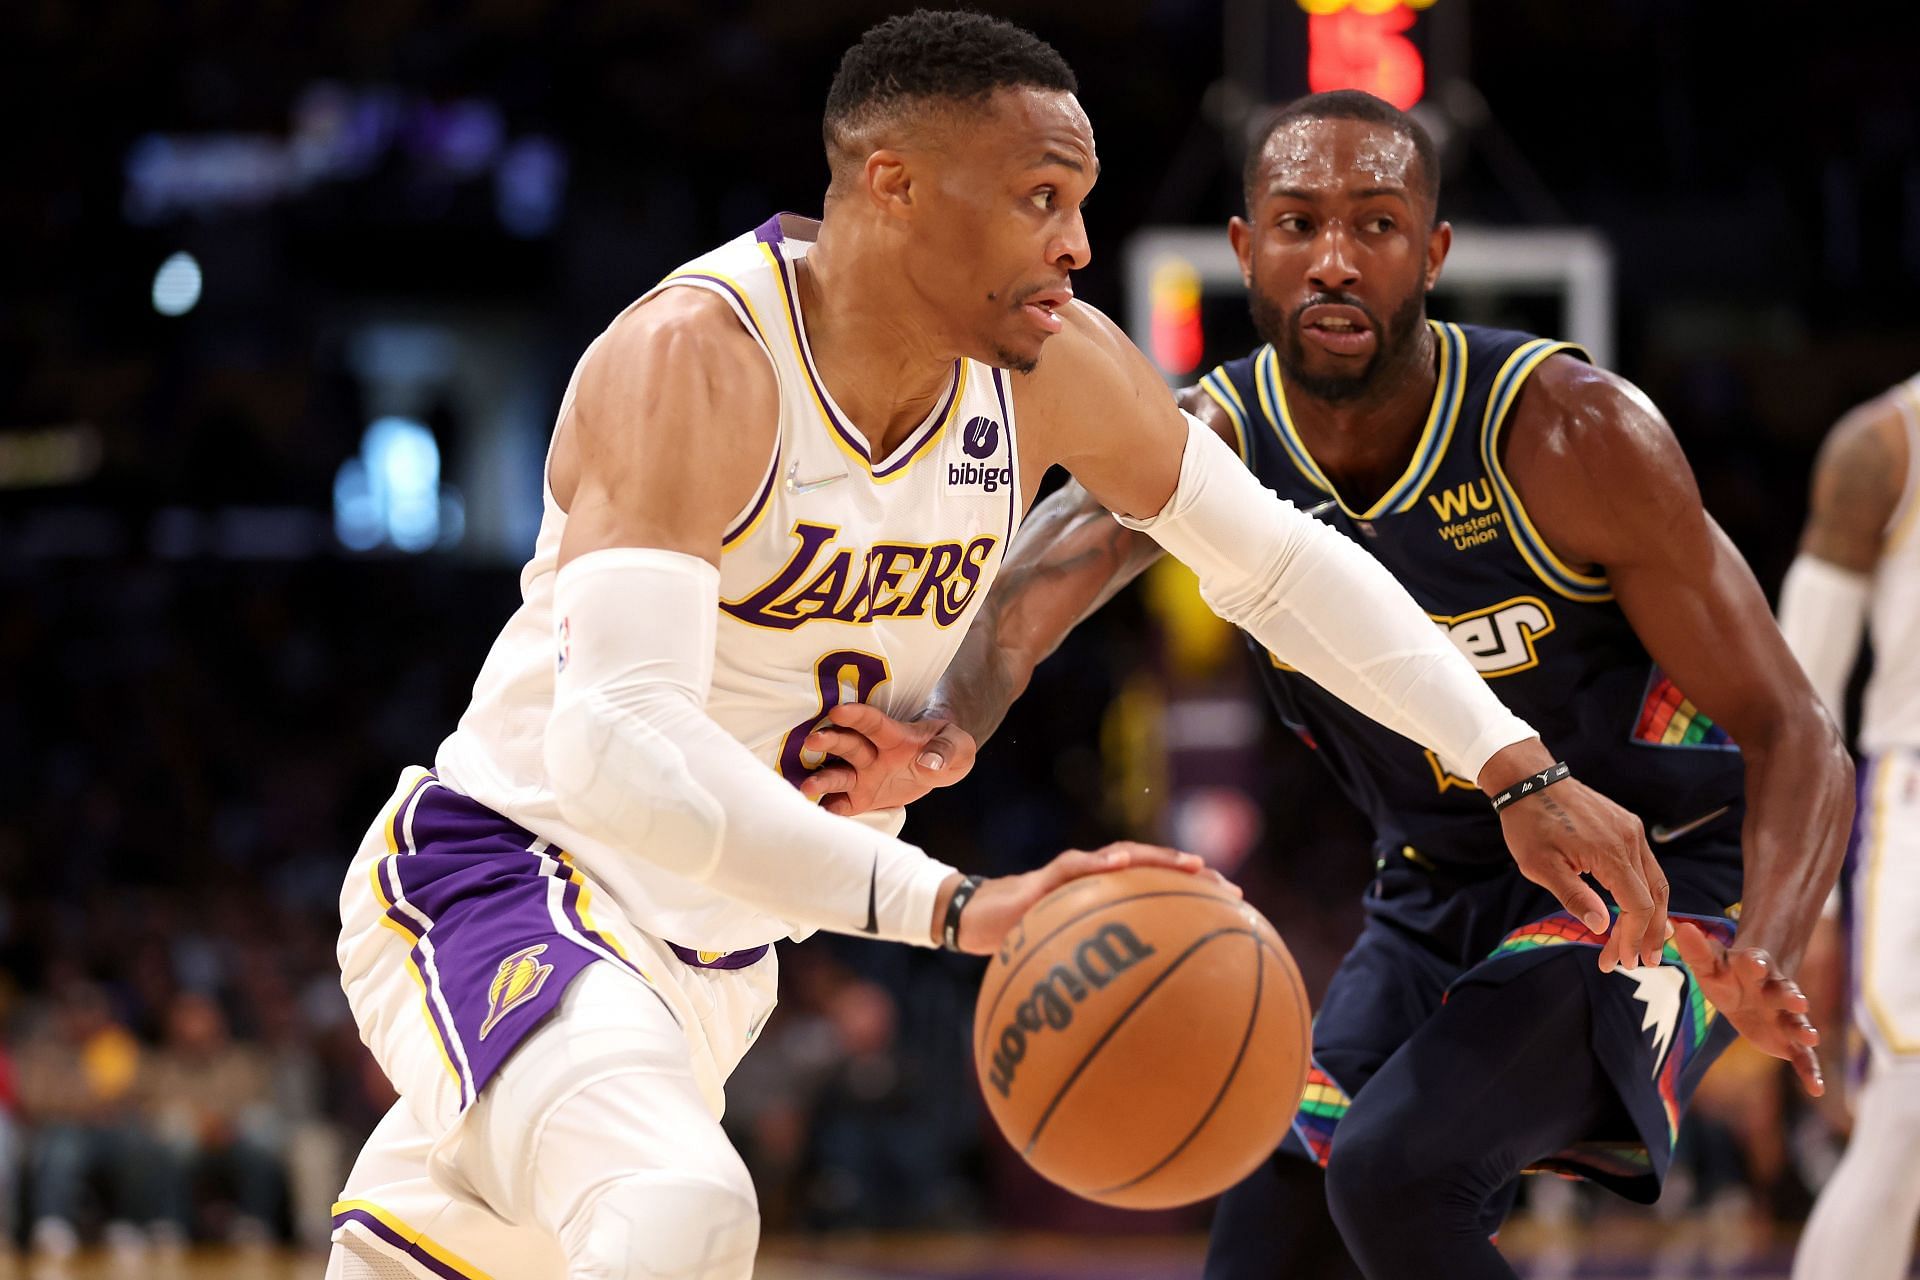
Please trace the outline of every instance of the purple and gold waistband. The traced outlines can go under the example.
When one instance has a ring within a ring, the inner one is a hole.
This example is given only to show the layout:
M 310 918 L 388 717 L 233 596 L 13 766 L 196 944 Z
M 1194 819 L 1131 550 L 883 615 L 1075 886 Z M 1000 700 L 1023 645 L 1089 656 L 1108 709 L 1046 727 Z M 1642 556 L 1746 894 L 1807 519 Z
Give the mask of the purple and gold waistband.
M 668 941 L 668 946 L 677 958 L 690 967 L 707 969 L 734 970 L 749 967 L 764 958 L 770 949 L 770 943 L 739 951 L 697 951 Z

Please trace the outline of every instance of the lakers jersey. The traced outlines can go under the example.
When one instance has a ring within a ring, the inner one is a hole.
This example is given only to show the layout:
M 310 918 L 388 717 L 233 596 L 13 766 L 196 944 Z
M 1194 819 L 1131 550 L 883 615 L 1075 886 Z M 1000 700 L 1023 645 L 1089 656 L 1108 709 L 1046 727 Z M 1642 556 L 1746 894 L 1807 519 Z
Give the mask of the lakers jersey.
M 1906 436 L 1908 464 L 1901 497 L 1887 528 L 1872 584 L 1869 623 L 1875 666 L 1864 694 L 1860 747 L 1871 754 L 1920 746 L 1920 533 L 1915 527 L 1920 507 L 1920 374 L 1897 386 L 1894 393 Z
M 996 573 L 1020 511 L 1018 457 L 1007 374 L 969 360 L 955 360 L 933 412 L 889 455 L 877 458 L 830 395 L 815 364 L 799 302 L 797 267 L 810 248 L 804 220 L 779 217 L 684 265 L 638 301 L 670 288 L 698 288 L 722 297 L 764 352 L 779 385 L 779 429 L 753 498 L 730 522 L 721 548 L 718 635 L 708 713 L 764 765 L 796 783 L 824 760 L 802 744 L 830 707 L 845 701 L 866 701 L 901 719 L 920 710 Z M 556 561 L 566 517 L 543 482 L 544 514 L 534 553 L 521 576 L 523 602 L 496 642 L 479 676 L 470 708 L 437 754 L 439 779 L 566 850 L 642 929 L 693 948 L 738 951 L 793 933 L 789 925 L 653 866 L 643 855 L 598 845 L 564 821 L 545 773 L 541 744 L 552 702 L 555 647 L 551 604 Z M 559 415 L 564 421 L 580 375 L 577 367 Z M 892 831 L 899 825 L 898 813 L 867 819 Z M 705 446 L 691 433 L 686 448 Z
M 1502 429 L 1527 377 L 1556 352 L 1586 357 L 1577 347 L 1511 332 L 1433 322 L 1439 352 L 1436 394 L 1404 472 L 1380 499 L 1357 511 L 1344 502 L 1291 421 L 1277 358 L 1271 346 L 1212 370 L 1200 384 L 1232 421 L 1242 457 L 1267 486 L 1345 533 L 1389 569 L 1515 713 L 1530 722 L 1577 777 L 1641 816 L 1661 844 L 1709 826 L 1722 835 L 1739 829 L 1744 769 L 1735 744 L 1655 666 L 1614 599 L 1603 571 L 1590 572 L 1563 562 L 1539 535 L 1501 464 Z M 1497 818 L 1473 780 L 1451 774 L 1434 753 L 1366 718 L 1256 646 L 1264 681 L 1285 722 L 1317 750 L 1374 826 L 1377 857 L 1435 865 L 1496 864 L 1508 859 Z

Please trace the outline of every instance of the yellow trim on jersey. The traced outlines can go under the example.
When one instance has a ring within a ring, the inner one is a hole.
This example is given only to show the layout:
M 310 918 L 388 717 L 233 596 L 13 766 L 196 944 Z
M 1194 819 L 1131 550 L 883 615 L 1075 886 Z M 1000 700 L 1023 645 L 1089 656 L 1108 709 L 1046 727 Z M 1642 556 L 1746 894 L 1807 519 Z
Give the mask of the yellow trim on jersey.
M 1903 480 L 1901 504 L 1890 521 L 1880 554 L 1882 559 L 1903 544 L 1916 523 L 1916 513 L 1920 513 L 1920 457 L 1914 457 L 1916 443 L 1920 443 L 1920 387 L 1916 387 L 1916 380 L 1908 380 L 1895 387 L 1896 396 L 1903 396 L 1908 403 L 1902 407 L 1902 427 L 1908 449 L 1906 474 Z
M 769 471 L 762 488 L 756 495 L 759 504 L 747 524 L 732 534 L 723 536 L 722 545 L 723 551 L 744 540 L 755 531 L 775 504 L 774 490 L 780 484 L 779 469 L 783 454 L 781 444 L 777 437 Z
M 1403 474 L 1375 501 L 1359 513 L 1349 508 L 1316 462 L 1290 417 L 1277 359 L 1269 345 L 1256 360 L 1256 381 L 1269 421 L 1298 468 L 1317 487 L 1334 497 L 1343 512 L 1353 519 L 1370 520 L 1410 510 L 1439 469 L 1451 442 L 1465 394 L 1467 347 L 1464 334 L 1457 326 L 1429 320 L 1428 325 L 1439 340 L 1439 356 L 1434 396 L 1427 416 Z
M 1872 837 L 1868 846 L 1867 886 L 1862 921 L 1862 935 L 1860 953 L 1861 997 L 1887 1048 L 1897 1054 L 1920 1054 L 1920 1043 L 1903 1040 L 1894 1021 L 1888 1014 L 1877 997 L 1877 989 L 1873 980 L 1875 903 L 1879 902 L 1879 876 L 1887 861 L 1883 853 L 1887 824 L 1887 800 L 1892 763 L 1897 760 L 1905 767 L 1914 767 L 1904 753 L 1890 753 L 1875 762 L 1879 775 L 1875 780 L 1871 807 Z
M 448 1073 L 463 1090 L 464 1078 L 456 1065 L 430 1007 L 429 985 L 413 954 L 422 935 L 413 931 L 394 918 L 392 899 L 387 893 L 381 877 L 382 868 L 389 866 L 400 856 L 398 830 L 406 804 L 417 794 L 420 781 L 429 771 L 413 765 L 403 775 L 401 787 L 388 812 L 382 816 L 382 829 L 388 856 L 375 861 L 370 868 L 370 877 L 376 900 L 380 907 L 380 922 L 403 939 L 406 945 L 406 966 L 420 991 L 422 1013 Z
M 1221 367 L 1217 367 L 1203 377 L 1198 384 L 1204 393 L 1226 413 L 1234 429 L 1237 452 L 1243 462 L 1251 462 L 1247 432 L 1247 414 L 1238 392 Z
M 891 459 L 877 463 L 846 437 L 850 427 L 843 427 L 824 397 L 824 390 L 798 326 L 799 301 L 796 288 L 788 281 L 785 261 L 769 243 L 762 241 L 758 246 L 767 258 L 785 303 L 783 310 L 788 323 L 788 331 L 809 394 L 816 406 L 829 436 L 840 450 L 863 468 L 874 483 L 888 484 L 906 475 L 923 456 L 932 452 L 934 443 L 943 435 L 957 413 L 965 394 L 972 361 L 962 358 L 958 363 L 952 395 L 945 417 L 931 433 L 902 445 L 914 455 L 903 465 L 885 475 L 877 474 L 877 468 L 885 468 Z
M 912 456 L 885 475 L 874 473 L 873 481 L 878 484 L 890 484 L 904 477 L 922 460 L 933 453 L 938 442 L 955 420 L 968 389 L 973 361 L 962 357 L 955 378 L 955 385 L 944 417 L 931 433 L 925 436 L 916 444 L 901 446 L 912 449 Z M 1011 433 L 1008 429 L 1009 456 L 1014 450 Z M 892 463 L 890 459 L 878 465 L 883 468 Z
M 1276 354 L 1270 343 L 1256 354 L 1253 367 L 1256 391 L 1267 424 L 1298 471 L 1312 486 L 1338 498 L 1331 484 L 1312 459 L 1281 424 L 1285 416 L 1284 408 L 1276 406 L 1274 395 L 1280 384 Z
M 1607 578 L 1577 571 L 1560 560 L 1532 523 L 1519 496 L 1506 475 L 1499 454 L 1499 436 L 1509 412 L 1527 378 L 1546 359 L 1565 350 L 1587 354 L 1575 344 L 1537 338 L 1513 351 L 1496 376 L 1484 416 L 1481 440 L 1482 462 L 1493 483 L 1494 492 L 1519 552 L 1537 577 L 1556 593 L 1578 602 L 1599 603 L 1614 599 Z
M 771 347 L 771 342 L 746 289 L 735 279 L 711 268 L 703 267 L 696 271 L 681 269 L 664 278 L 649 292 L 655 294 L 671 286 L 702 288 L 713 293 L 711 286 L 716 280 L 730 288 L 746 311 L 755 335 L 763 347 Z M 706 281 L 700 277 L 712 277 Z
M 650 296 L 671 286 L 699 288 L 711 293 L 716 291 L 711 287 L 715 281 L 723 283 L 746 311 L 749 323 L 758 341 L 771 357 L 770 340 L 747 291 L 737 280 L 711 268 L 704 267 L 696 271 L 680 269 L 664 278 L 649 291 Z M 773 495 L 770 487 L 760 511 L 746 527 L 730 538 L 723 538 L 723 549 L 748 536 L 768 509 L 773 505 Z M 777 437 L 772 466 L 777 483 L 777 470 L 781 454 L 780 443 Z
M 330 1213 L 335 1216 L 354 1211 L 364 1212 L 443 1265 L 472 1280 L 493 1280 L 489 1274 L 433 1240 L 383 1208 L 369 1201 L 356 1199 L 335 1202 Z M 390 1242 L 375 1234 L 370 1234 L 370 1238 L 392 1247 Z
M 800 363 L 803 382 L 816 407 L 828 435 L 839 449 L 871 474 L 872 460 L 846 440 L 814 381 L 795 317 L 798 310 L 798 301 L 789 290 L 783 261 L 770 244 L 763 241 L 757 245 L 767 259 L 785 304 L 783 311 L 796 360 Z

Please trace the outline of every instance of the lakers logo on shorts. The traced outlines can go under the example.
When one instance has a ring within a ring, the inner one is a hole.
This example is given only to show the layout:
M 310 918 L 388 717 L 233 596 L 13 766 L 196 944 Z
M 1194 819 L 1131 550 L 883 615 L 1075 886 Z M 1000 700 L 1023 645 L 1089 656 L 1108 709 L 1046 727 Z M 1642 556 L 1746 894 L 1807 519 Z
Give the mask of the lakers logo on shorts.
M 489 1012 L 479 1031 L 479 1039 L 484 1040 L 492 1028 L 508 1013 L 536 997 L 553 968 L 551 964 L 537 963 L 536 958 L 547 950 L 547 944 L 542 943 L 519 950 L 501 961 L 489 991 Z

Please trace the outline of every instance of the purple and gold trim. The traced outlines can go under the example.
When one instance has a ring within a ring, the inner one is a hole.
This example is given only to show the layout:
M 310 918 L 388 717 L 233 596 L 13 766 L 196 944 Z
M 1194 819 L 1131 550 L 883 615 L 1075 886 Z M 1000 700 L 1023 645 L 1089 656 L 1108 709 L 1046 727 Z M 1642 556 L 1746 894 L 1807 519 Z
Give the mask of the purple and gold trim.
M 661 282 L 656 291 L 674 285 L 709 286 L 730 300 L 735 310 L 749 325 L 762 347 L 770 349 L 770 340 L 744 290 L 735 282 L 719 275 L 706 272 L 677 272 Z M 723 537 L 723 549 L 746 535 L 766 510 L 778 476 L 781 452 L 778 438 L 765 481 L 749 508 Z M 779 237 L 778 214 L 771 222 L 757 231 L 758 236 L 772 226 L 775 239 Z
M 636 974 L 665 1003 L 650 975 L 632 960 L 618 939 L 596 925 L 591 904 L 594 885 L 575 868 L 570 857 L 493 810 L 443 784 L 425 771 L 410 777 L 385 831 L 393 852 L 371 868 L 383 924 L 408 941 L 407 966 L 421 988 L 424 1008 L 463 1109 L 472 1103 L 513 1050 L 555 1010 L 571 980 L 596 961 L 616 962 Z
M 537 848 L 531 851 L 542 861 L 542 872 L 562 882 L 558 902 L 565 920 L 581 937 L 636 974 L 651 987 L 654 980 L 635 963 L 618 940 L 598 929 L 593 920 L 590 907 L 592 891 L 568 853 L 555 848 Z
M 941 436 L 952 420 L 968 379 L 967 362 L 956 359 L 946 399 L 930 418 L 933 428 L 918 441 L 897 451 L 897 457 L 873 471 L 874 479 L 881 481 L 891 479 L 905 470 Z
M 331 1223 L 336 1235 L 350 1224 L 357 1224 L 374 1238 L 445 1280 L 494 1280 L 487 1273 L 422 1234 L 379 1206 L 363 1200 L 351 1200 L 334 1203 Z
M 870 473 L 875 481 L 884 483 L 899 476 L 940 437 L 950 424 L 964 392 L 967 376 L 967 361 L 956 358 L 946 399 L 910 441 L 897 450 L 894 458 L 876 468 L 864 438 L 847 424 L 828 394 L 814 364 L 801 321 L 792 263 L 757 231 L 756 236 L 771 265 L 784 302 L 790 333 L 815 402 L 835 441 Z M 776 218 L 773 232 L 779 235 Z
M 745 292 L 734 281 L 710 272 L 677 272 L 662 280 L 655 288 L 655 292 L 671 286 L 697 282 L 701 285 L 710 286 L 732 302 L 737 313 L 745 318 L 764 348 L 771 345 L 765 329 Z
M 417 852 L 413 832 L 414 814 L 427 791 L 441 785 L 431 772 L 423 770 L 396 805 L 384 829 L 388 855 L 375 863 L 370 872 L 376 899 L 384 908 L 382 923 L 409 943 L 408 968 L 421 992 L 422 1008 L 433 1031 L 441 1059 L 458 1087 L 462 1108 L 471 1102 L 475 1092 L 464 1048 L 454 1028 L 454 1021 L 441 984 L 433 943 L 427 938 L 433 921 L 407 899 L 399 874 L 399 857 Z
M 667 945 L 676 957 L 689 967 L 720 970 L 736 970 L 749 967 L 764 958 L 771 948 L 769 943 L 739 951 L 697 951 L 668 941 Z
M 722 545 L 723 549 L 738 541 L 751 531 L 767 508 L 778 477 L 781 458 L 781 446 L 776 439 L 776 445 L 766 478 L 758 494 L 748 509 L 728 532 L 723 535 Z

